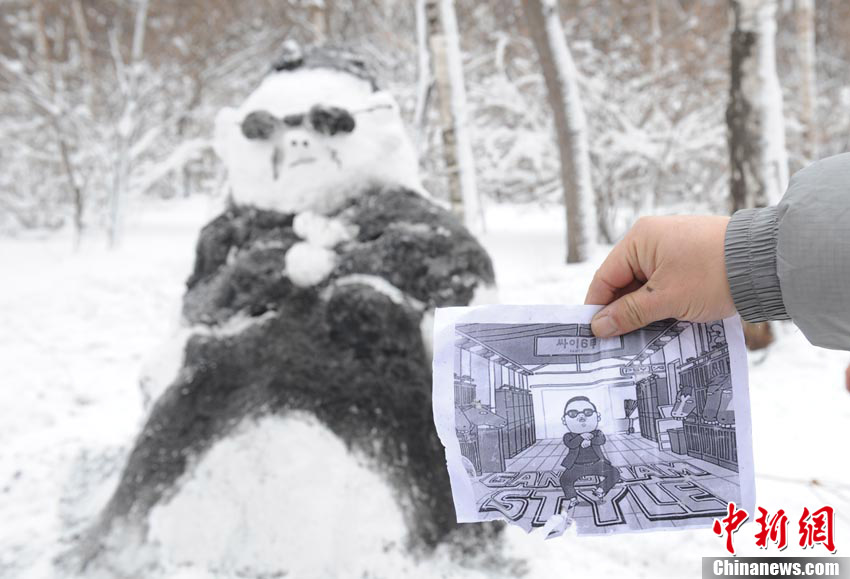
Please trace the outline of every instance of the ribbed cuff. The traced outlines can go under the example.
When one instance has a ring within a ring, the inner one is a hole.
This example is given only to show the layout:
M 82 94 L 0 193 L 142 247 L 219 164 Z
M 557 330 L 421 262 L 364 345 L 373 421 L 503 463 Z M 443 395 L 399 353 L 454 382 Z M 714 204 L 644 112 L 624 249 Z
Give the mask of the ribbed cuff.
M 735 213 L 728 224 L 725 239 L 725 259 L 728 281 L 735 306 L 742 318 L 749 322 L 758 322 L 789 319 L 782 296 L 776 263 L 778 232 L 777 207 L 755 209 L 744 209 Z

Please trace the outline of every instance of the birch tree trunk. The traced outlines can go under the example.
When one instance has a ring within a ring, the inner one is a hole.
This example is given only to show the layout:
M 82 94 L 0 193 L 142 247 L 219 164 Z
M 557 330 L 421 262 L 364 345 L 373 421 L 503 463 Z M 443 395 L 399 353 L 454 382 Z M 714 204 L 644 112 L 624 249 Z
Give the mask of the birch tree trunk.
M 775 47 L 777 0 L 729 0 L 734 27 L 731 34 L 730 77 L 730 97 L 726 114 L 727 118 L 730 159 L 730 189 L 732 210 L 771 205 L 779 201 L 788 184 L 788 165 L 784 131 L 782 94 L 776 70 Z M 744 332 L 747 348 L 754 350 L 765 348 L 774 340 L 770 323 L 754 324 L 744 323 Z
M 58 94 L 56 78 L 54 76 L 54 64 L 49 45 L 45 19 L 44 6 L 41 0 L 35 0 L 32 5 L 35 25 L 35 43 L 36 53 L 46 73 L 46 95 L 50 106 L 44 108 L 47 117 L 51 128 L 55 136 L 64 172 L 73 201 L 74 213 L 74 247 L 79 249 L 84 231 L 85 197 L 84 192 L 71 158 L 71 149 L 63 121 L 67 105 L 65 99 Z
M 329 15 L 326 4 L 324 0 L 308 0 L 306 4 L 309 22 L 314 34 L 316 43 L 325 42 L 329 37 Z
M 776 70 L 775 46 L 776 24 L 776 0 L 730 0 L 733 28 L 731 35 L 731 69 L 730 96 L 726 114 L 727 119 L 731 174 L 730 189 L 733 212 L 742 208 L 772 205 L 779 201 L 788 184 L 788 166 L 784 126 L 782 94 Z
M 653 75 L 657 75 L 661 67 L 661 55 L 660 51 L 661 33 L 660 16 L 658 0 L 650 0 L 650 15 L 651 37 L 651 68 Z
M 567 263 L 584 262 L 591 253 L 597 237 L 597 219 L 594 193 L 592 184 L 586 119 L 577 83 L 577 71 L 567 44 L 554 0 L 523 0 L 523 6 L 531 36 L 538 54 L 547 89 L 549 103 L 552 109 L 560 154 L 561 173 L 567 224 Z
M 90 114 L 95 115 L 94 94 L 94 85 L 96 77 L 93 54 L 95 49 L 87 23 L 84 8 L 81 0 L 73 0 L 70 4 L 74 24 L 79 41 L 81 61 L 87 81 L 84 93 L 86 101 Z
M 439 104 L 444 157 L 448 176 L 450 202 L 453 212 L 459 216 L 472 232 L 482 232 L 484 225 L 477 190 L 474 160 L 468 128 L 467 106 L 461 55 L 455 11 L 454 0 L 427 0 L 426 9 L 432 63 Z
M 111 40 L 120 82 L 124 95 L 124 107 L 117 128 L 117 138 L 116 165 L 110 201 L 109 246 L 114 247 L 119 244 L 123 226 L 122 206 L 129 186 L 131 168 L 130 153 L 134 132 L 137 127 L 139 87 L 149 4 L 149 0 L 137 0 L 129 67 L 124 67 L 117 39 L 112 35 Z
M 814 0 L 796 0 L 795 17 L 796 21 L 796 42 L 798 51 L 801 81 L 800 93 L 801 117 L 803 128 L 803 154 L 806 161 L 812 161 L 818 157 L 817 104 L 815 25 L 815 5 Z
M 421 160 L 423 153 L 426 149 L 427 141 L 427 112 L 433 81 L 431 70 L 431 58 L 429 49 L 428 20 L 426 6 L 427 0 L 416 0 L 415 10 L 416 20 L 417 54 L 418 59 L 417 76 L 416 102 L 414 114 L 415 142 L 417 153 Z

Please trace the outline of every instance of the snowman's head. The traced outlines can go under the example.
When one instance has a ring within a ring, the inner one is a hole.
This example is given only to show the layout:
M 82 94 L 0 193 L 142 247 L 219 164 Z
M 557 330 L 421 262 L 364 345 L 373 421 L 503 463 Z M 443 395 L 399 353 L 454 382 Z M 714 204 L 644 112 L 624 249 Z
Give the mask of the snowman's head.
M 215 149 L 227 167 L 234 202 L 284 212 L 329 211 L 347 198 L 375 185 L 398 185 L 416 189 L 420 187 L 415 151 L 405 132 L 397 104 L 391 95 L 377 89 L 362 60 L 348 52 L 324 48 L 304 54 L 288 44 L 271 72 L 240 107 L 222 109 L 216 118 Z

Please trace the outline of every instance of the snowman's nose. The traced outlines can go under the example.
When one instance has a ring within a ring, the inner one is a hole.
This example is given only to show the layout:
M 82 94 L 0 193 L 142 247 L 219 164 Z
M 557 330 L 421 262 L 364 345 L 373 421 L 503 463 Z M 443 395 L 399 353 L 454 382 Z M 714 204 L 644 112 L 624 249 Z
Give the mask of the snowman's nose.
M 315 144 L 311 135 L 306 131 L 302 129 L 297 129 L 288 132 L 284 138 L 284 143 L 285 147 L 289 153 L 294 154 L 302 153 L 309 150 Z

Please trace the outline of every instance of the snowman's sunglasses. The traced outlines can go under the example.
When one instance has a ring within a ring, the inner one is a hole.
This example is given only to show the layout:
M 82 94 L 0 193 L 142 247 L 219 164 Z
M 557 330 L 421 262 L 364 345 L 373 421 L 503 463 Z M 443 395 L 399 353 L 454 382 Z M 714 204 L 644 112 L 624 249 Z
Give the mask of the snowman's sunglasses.
M 253 140 L 269 140 L 277 131 L 304 127 L 309 128 L 321 134 L 328 136 L 333 136 L 339 133 L 352 133 L 356 126 L 354 115 L 372 112 L 376 110 L 393 108 L 389 105 L 378 105 L 368 108 L 351 112 L 344 108 L 321 105 L 315 105 L 307 113 L 291 114 L 280 118 L 264 110 L 253 111 L 244 118 L 241 124 L 242 131 L 246 138 Z

